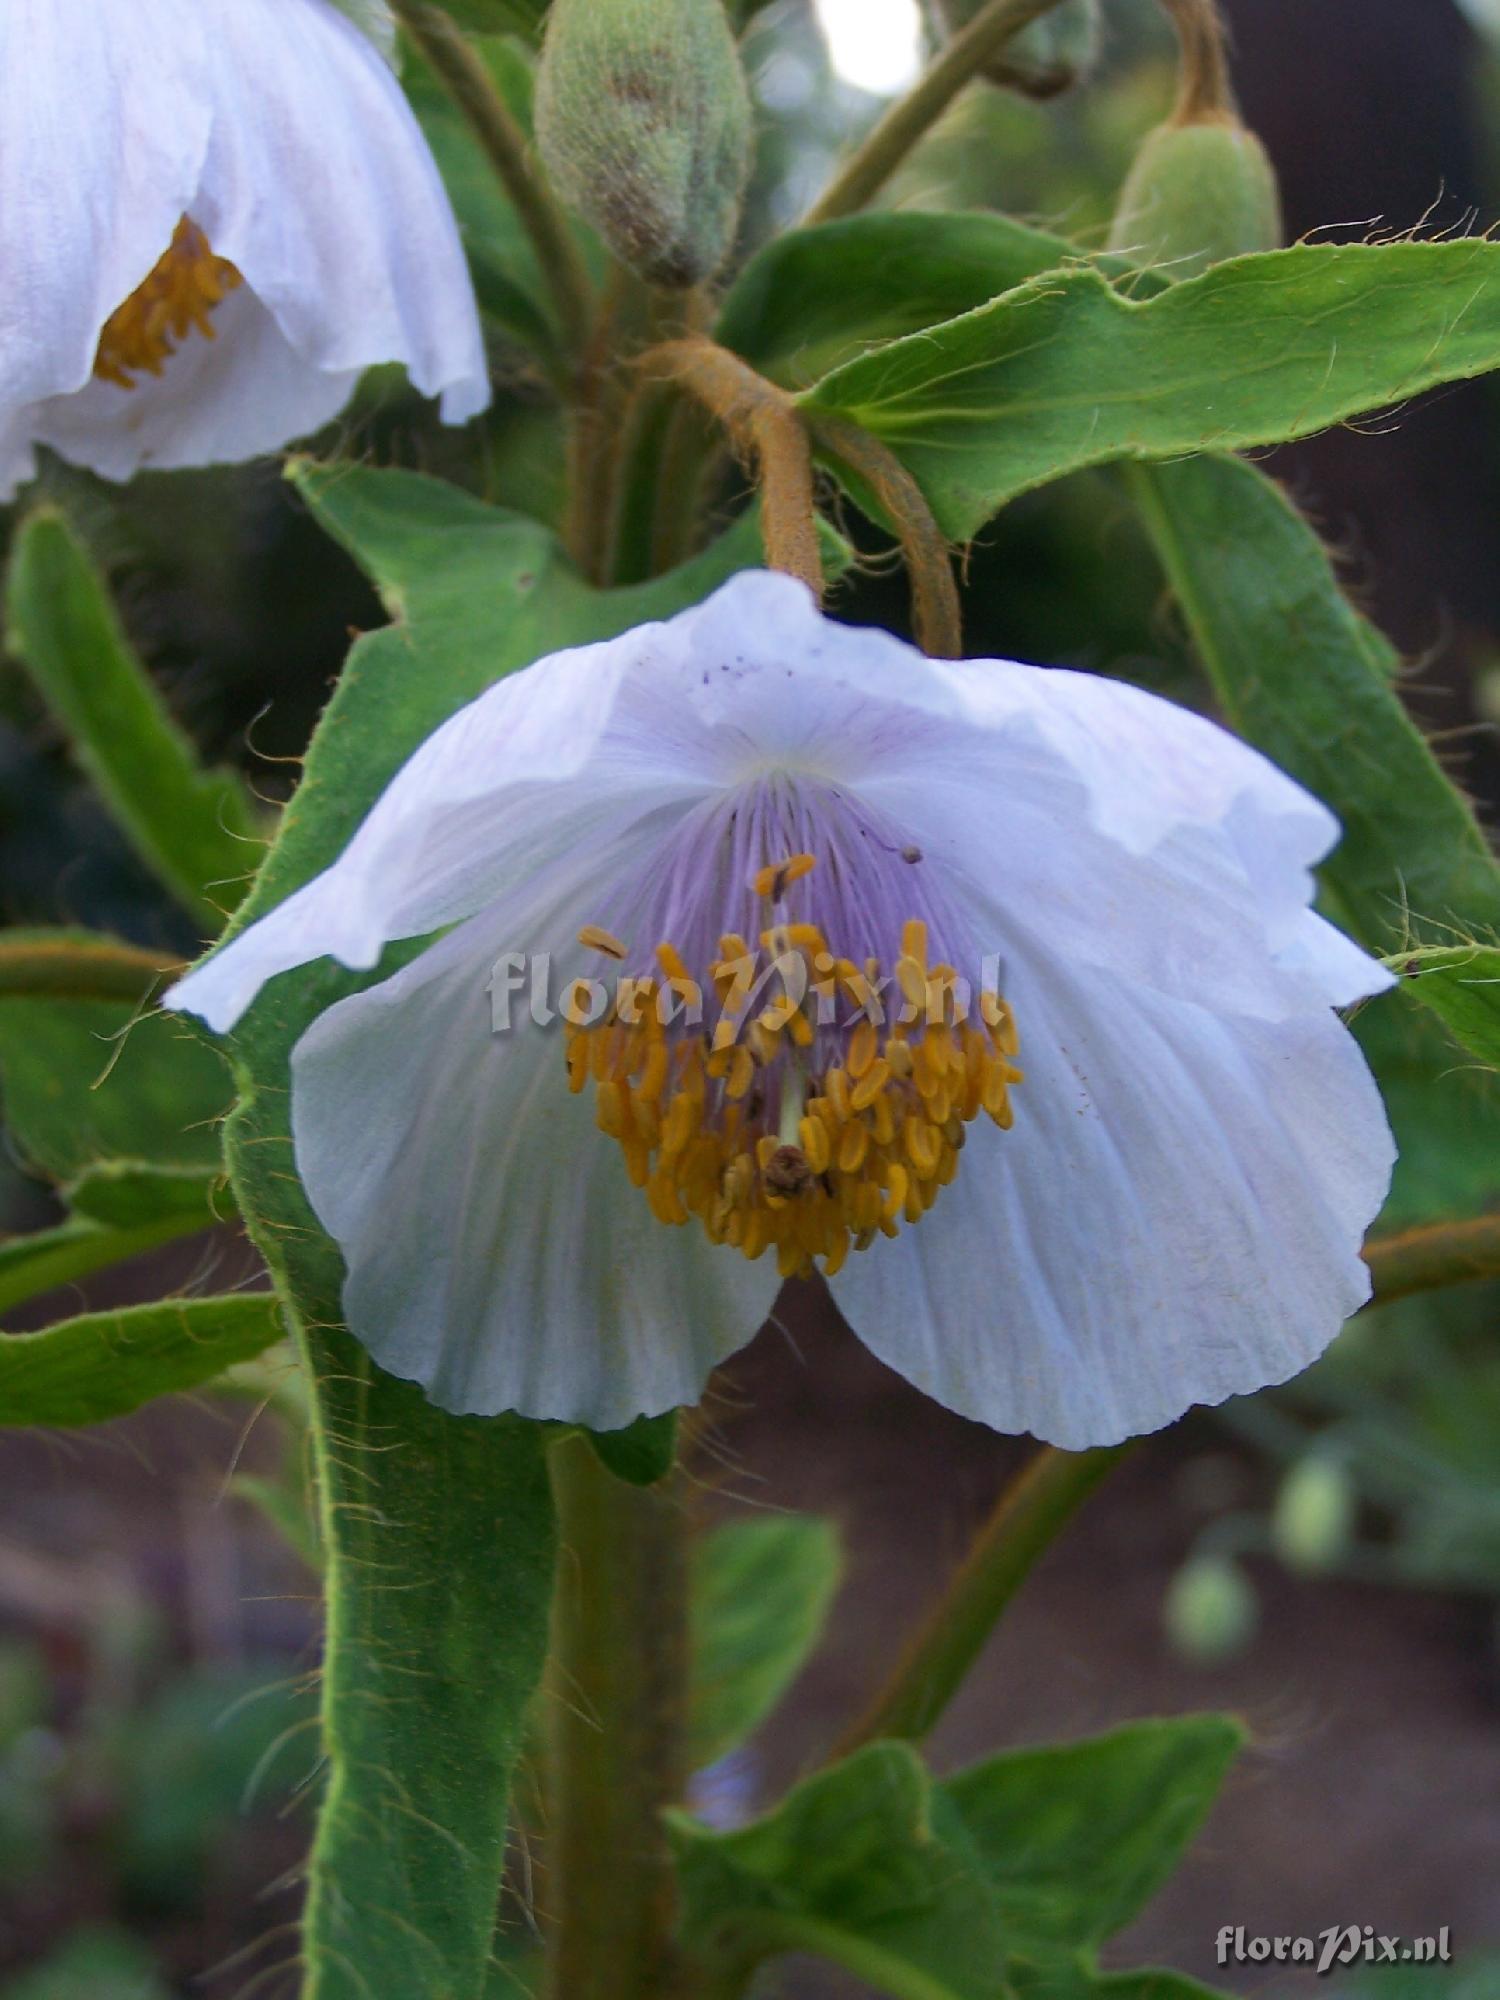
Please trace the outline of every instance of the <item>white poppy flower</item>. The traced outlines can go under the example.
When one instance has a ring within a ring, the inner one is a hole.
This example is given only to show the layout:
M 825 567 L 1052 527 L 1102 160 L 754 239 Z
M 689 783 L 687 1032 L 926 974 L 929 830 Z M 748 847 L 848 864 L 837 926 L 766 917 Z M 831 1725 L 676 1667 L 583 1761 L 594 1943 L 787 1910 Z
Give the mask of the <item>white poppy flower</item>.
M 367 366 L 399 360 L 450 422 L 467 421 L 490 397 L 481 330 L 455 223 L 438 172 L 396 80 L 374 44 L 329 0 L 7 0 L 0 12 L 0 269 L 0 498 L 33 474 L 39 443 L 114 480 L 141 469 L 243 460 L 313 431 L 340 411 Z
M 545 659 L 501 682 L 439 729 L 395 777 L 336 864 L 181 982 L 169 1001 L 228 1031 L 270 977 L 324 954 L 367 969 L 390 940 L 450 930 L 402 970 L 318 1017 L 293 1052 L 292 1119 L 297 1160 L 314 1208 L 345 1254 L 349 1324 L 381 1364 L 455 1412 L 519 1411 L 607 1428 L 696 1399 L 712 1366 L 749 1338 L 770 1309 L 781 1272 L 821 1268 L 851 1325 L 879 1355 L 940 1401 L 989 1424 L 1081 1448 L 1163 1425 L 1187 1408 L 1284 1379 L 1310 1362 L 1369 1293 L 1359 1244 L 1386 1191 L 1394 1149 L 1376 1088 L 1335 1008 L 1386 987 L 1389 976 L 1310 910 L 1311 866 L 1338 836 L 1330 814 L 1259 755 L 1209 722 L 1131 687 L 1089 675 L 989 661 L 933 662 L 882 632 L 830 623 L 788 578 L 751 572 L 674 620 Z M 742 1007 L 734 973 L 763 943 L 812 981 L 799 1009 L 776 983 Z M 529 972 L 558 1008 L 568 998 L 574 1025 L 528 1018 Z M 706 997 L 701 1026 L 674 1014 L 695 981 Z

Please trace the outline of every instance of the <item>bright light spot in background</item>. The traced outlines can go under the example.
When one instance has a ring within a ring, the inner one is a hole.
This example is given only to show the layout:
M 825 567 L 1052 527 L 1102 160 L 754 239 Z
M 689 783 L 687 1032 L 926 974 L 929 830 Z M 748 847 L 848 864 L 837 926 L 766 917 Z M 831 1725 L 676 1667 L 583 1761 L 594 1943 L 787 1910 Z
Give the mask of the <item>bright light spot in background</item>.
M 839 77 L 856 88 L 875 94 L 892 96 L 912 83 L 920 72 L 922 53 L 922 23 L 917 0 L 815 0 L 815 10 L 829 46 L 831 63 Z

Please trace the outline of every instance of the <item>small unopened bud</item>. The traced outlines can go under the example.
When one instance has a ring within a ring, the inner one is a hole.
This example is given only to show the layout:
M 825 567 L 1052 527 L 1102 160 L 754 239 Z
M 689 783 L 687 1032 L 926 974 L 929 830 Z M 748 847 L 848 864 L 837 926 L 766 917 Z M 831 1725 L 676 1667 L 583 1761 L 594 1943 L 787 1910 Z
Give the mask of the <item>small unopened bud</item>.
M 1258 1615 L 1255 1593 L 1240 1567 L 1225 1556 L 1206 1554 L 1191 1558 L 1176 1575 L 1168 1590 L 1163 1613 L 1167 1631 L 1174 1648 L 1187 1658 L 1204 1664 L 1229 1658 L 1244 1646 L 1255 1629 Z
M 1228 257 L 1280 248 L 1283 232 L 1279 194 L 1273 166 L 1257 137 L 1235 119 L 1223 117 L 1204 122 L 1162 125 L 1146 136 L 1122 188 L 1108 248 L 1175 277 L 1190 278 Z
M 980 72 L 989 81 L 1038 100 L 1054 97 L 1086 79 L 1096 65 L 1101 41 L 1101 0 L 1061 0 L 1059 4 L 1012 36 Z M 931 11 L 934 28 L 943 39 L 961 29 L 981 10 L 987 0 L 933 0 Z
M 751 158 L 752 118 L 748 84 L 721 0 L 553 0 L 537 78 L 536 129 L 541 154 L 560 194 L 598 229 L 617 258 L 651 283 L 688 289 L 714 275 L 732 246 Z
M 1178 101 L 1169 120 L 1146 135 L 1121 191 L 1107 248 L 1178 278 L 1191 278 L 1225 258 L 1280 248 L 1283 238 L 1281 204 L 1274 170 L 1261 142 L 1244 126 L 1235 108 L 1216 0 L 1162 0 L 1177 29 L 1181 50 Z
M 1289 1567 L 1313 1574 L 1330 1568 L 1346 1551 L 1353 1531 L 1356 1500 L 1347 1472 L 1339 1462 L 1324 1453 L 1315 1452 L 1301 1459 L 1281 1482 L 1272 1518 L 1272 1538 L 1277 1551 Z

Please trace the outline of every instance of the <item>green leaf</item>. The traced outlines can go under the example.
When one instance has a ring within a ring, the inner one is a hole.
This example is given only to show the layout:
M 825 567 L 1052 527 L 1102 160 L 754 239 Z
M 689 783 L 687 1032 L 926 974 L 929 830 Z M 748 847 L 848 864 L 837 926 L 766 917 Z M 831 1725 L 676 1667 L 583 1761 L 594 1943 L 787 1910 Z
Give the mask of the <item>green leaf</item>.
M 1391 1192 L 1380 1221 L 1383 1228 L 1392 1229 L 1479 1213 L 1500 1200 L 1500 1072 L 1484 1069 L 1458 1055 L 1439 1020 L 1405 990 L 1359 1012 L 1351 1025 L 1377 1077 L 1397 1144 L 1397 1159 Z
M 214 1175 L 221 1165 L 219 1124 L 231 1098 L 231 1081 L 222 1056 L 202 1044 L 177 1016 L 139 1013 L 134 1005 L 109 1001 L 0 999 L 0 1072 L 5 1120 L 21 1153 L 34 1168 L 64 1182 L 78 1178 L 102 1161 L 134 1161 L 189 1174 Z
M 1316 534 L 1274 483 L 1242 460 L 1207 457 L 1132 472 L 1133 490 L 1214 691 L 1232 725 L 1336 811 L 1343 824 L 1342 840 L 1322 868 L 1341 915 L 1372 951 L 1409 956 L 1414 948 L 1500 936 L 1500 870 L 1470 810 L 1415 727 L 1394 687 L 1393 649 L 1348 603 Z M 1433 970 L 1412 977 L 1407 990 L 1433 1007 L 1476 1054 L 1493 1061 L 1499 989 L 1484 984 L 1484 955 L 1470 951 L 1469 962 L 1415 960 Z
M 246 1090 L 227 1132 L 235 1188 L 251 1230 L 290 1305 L 311 1377 L 329 1601 L 324 1724 L 332 1777 L 312 1856 L 304 1955 L 312 1970 L 311 2000 L 362 2000 L 386 1991 L 478 2000 L 485 1986 L 507 1838 L 507 1783 L 545 1652 L 553 1551 L 542 1425 L 449 1416 L 374 1366 L 341 1324 L 342 1259 L 318 1227 L 295 1178 L 288 1123 L 290 1049 L 313 1017 L 363 981 L 325 961 L 272 983 L 235 1035 L 235 1054 Z M 280 836 L 238 921 L 253 921 L 334 860 L 393 772 L 434 728 L 495 680 L 559 645 L 602 637 L 691 603 L 757 554 L 753 522 L 681 572 L 631 592 L 597 593 L 583 582 L 544 529 L 417 475 L 302 463 L 290 474 L 317 518 L 365 566 L 399 625 L 360 639 L 316 734 Z
M 897 341 L 835 370 L 802 398 L 810 408 L 832 410 L 884 440 L 919 480 L 945 533 L 967 540 L 1010 498 L 1067 472 L 1117 458 L 1158 459 L 1207 450 L 1233 450 L 1307 435 L 1354 415 L 1390 405 L 1438 383 L 1483 373 L 1500 363 L 1500 243 L 1466 242 L 1312 245 L 1232 260 L 1150 297 L 1131 296 L 1094 267 L 1063 270 L 1033 280 L 977 310 Z
M 54 1227 L 0 1240 L 0 1314 L 7 1313 L 19 1304 L 141 1254 L 205 1225 L 197 1220 L 190 1223 L 178 1212 L 127 1228 L 109 1228 L 77 1216 Z
M 744 1974 L 763 1959 L 787 1950 L 815 1951 L 898 2000 L 1000 2000 L 1010 1991 L 1002 1975 L 1002 1937 L 993 1896 L 965 1859 L 933 1830 L 931 1781 L 917 1753 L 904 1744 L 881 1742 L 806 1780 L 766 1817 L 732 1833 L 714 1833 L 680 1812 L 668 1816 L 682 1895 L 684 1940 L 730 1978 Z
M 602 1464 L 618 1478 L 636 1485 L 652 1485 L 666 1477 L 676 1460 L 677 1412 L 671 1411 L 656 1417 L 642 1417 L 620 1431 L 601 1433 L 585 1432 Z
M 1204 1715 L 1136 1723 L 1084 1742 L 1004 1753 L 944 1781 L 941 1792 L 958 1814 L 998 1902 L 1010 1952 L 1032 1958 L 1097 1946 L 1130 1920 L 1166 1880 L 1209 1809 L 1246 1734 L 1233 1718 Z
M 211 1226 L 234 1216 L 233 1200 L 224 1174 L 167 1168 L 131 1161 L 107 1160 L 93 1166 L 63 1188 L 63 1195 L 74 1215 L 115 1229 L 133 1229 L 173 1221 L 180 1224 L 182 1233 Z
M 261 1352 L 285 1334 L 277 1299 L 268 1292 L 175 1301 L 77 1317 L 38 1333 L 0 1337 L 0 1425 L 79 1426 L 126 1415 L 157 1396 L 192 1389 Z
M 245 791 L 234 777 L 206 773 L 129 645 L 103 583 L 62 517 L 46 509 L 29 517 L 16 536 L 8 583 L 9 642 L 68 733 L 75 754 L 141 858 L 213 933 L 240 897 L 263 844 Z
M 728 1523 L 709 1532 L 694 1549 L 691 1610 L 692 1675 L 689 1738 L 691 1768 L 700 1769 L 734 1748 L 774 1709 L 817 1645 L 840 1581 L 842 1561 L 838 1532 L 831 1523 L 802 1515 L 768 1515 L 762 1518 Z
M 1500 1070 L 1500 947 L 1489 945 L 1423 946 L 1394 956 L 1389 965 L 1407 981 L 1407 988 L 1441 1016 L 1455 1038 L 1492 1068 Z
M 725 296 L 714 337 L 778 382 L 800 390 L 872 346 L 913 334 L 962 314 L 1082 255 L 1066 240 L 993 213 L 935 213 L 892 210 L 862 214 L 776 237 L 750 261 Z M 1104 268 L 1123 274 L 1130 268 L 1122 259 L 1104 260 Z

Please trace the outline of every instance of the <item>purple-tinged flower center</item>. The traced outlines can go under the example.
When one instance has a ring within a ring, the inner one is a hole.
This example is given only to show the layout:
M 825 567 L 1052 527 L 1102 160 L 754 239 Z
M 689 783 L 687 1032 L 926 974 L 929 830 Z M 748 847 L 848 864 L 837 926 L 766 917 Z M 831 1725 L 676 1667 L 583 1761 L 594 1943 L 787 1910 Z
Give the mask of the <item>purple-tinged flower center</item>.
M 849 1253 L 922 1218 L 957 1172 L 967 1124 L 982 1112 L 1008 1129 L 1017 1042 L 1013 1016 L 917 849 L 833 786 L 778 776 L 759 780 L 684 817 L 647 882 L 611 897 L 611 927 L 587 925 L 578 942 L 617 969 L 613 997 L 601 1004 L 598 981 L 578 980 L 564 1005 L 570 1088 L 595 1087 L 597 1124 L 621 1146 L 630 1175 L 662 1223 L 699 1222 L 711 1237 L 755 1258 L 774 1245 L 783 1276 L 838 1270 Z

